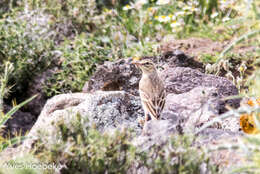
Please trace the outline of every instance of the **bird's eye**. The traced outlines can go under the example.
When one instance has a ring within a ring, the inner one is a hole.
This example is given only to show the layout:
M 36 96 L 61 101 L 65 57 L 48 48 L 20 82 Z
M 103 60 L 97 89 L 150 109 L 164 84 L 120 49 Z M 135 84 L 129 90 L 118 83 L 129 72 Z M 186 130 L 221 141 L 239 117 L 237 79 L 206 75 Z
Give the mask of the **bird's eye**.
M 148 66 L 151 64 L 148 62 L 147 62 L 143 65 Z

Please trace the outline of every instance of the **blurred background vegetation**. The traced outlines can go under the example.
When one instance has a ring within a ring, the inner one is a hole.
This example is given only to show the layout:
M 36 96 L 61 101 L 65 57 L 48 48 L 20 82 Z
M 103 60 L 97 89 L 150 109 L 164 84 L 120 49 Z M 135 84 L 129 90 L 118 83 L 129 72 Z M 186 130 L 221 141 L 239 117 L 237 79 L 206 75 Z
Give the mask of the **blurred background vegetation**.
M 205 64 L 206 73 L 218 74 L 223 68 L 226 73 L 221 75 L 231 78 L 240 91 L 240 95 L 244 97 L 251 97 L 254 102 L 260 97 L 260 71 L 259 67 L 260 59 L 260 1 L 254 0 L 137 0 L 59 0 L 1 0 L 0 5 L 0 72 L 3 76 L 1 83 L 2 90 L 0 96 L 0 111 L 3 115 L 2 106 L 3 100 L 10 103 L 14 99 L 21 102 L 29 98 L 27 91 L 34 79 L 44 72 L 50 72 L 48 77 L 41 86 L 46 98 L 62 93 L 81 91 L 84 84 L 95 70 L 96 66 L 106 61 L 111 61 L 121 58 L 131 57 L 152 56 L 161 54 L 159 46 L 170 38 L 181 39 L 192 37 L 208 38 L 224 44 L 224 51 L 198 55 L 197 59 Z M 253 154 L 251 168 L 240 169 L 256 172 L 260 170 L 259 143 L 260 139 L 256 136 L 249 139 L 245 143 L 251 143 L 250 149 L 246 150 L 248 154 Z M 256 126 L 260 126 L 257 121 L 259 109 L 256 101 L 255 109 L 247 109 L 246 113 L 254 115 Z M 254 48 L 246 52 L 238 53 L 235 48 Z M 6 67 L 10 67 L 10 73 L 6 71 Z M 69 161 L 69 165 L 78 165 Z M 11 85 L 11 89 L 7 90 Z
M 9 81 L 11 85 L 15 84 L 10 98 L 22 97 L 27 89 L 30 81 L 37 75 L 51 69 L 51 76 L 43 86 L 46 96 L 50 97 L 59 93 L 80 91 L 88 78 L 95 69 L 96 65 L 105 61 L 134 56 L 144 56 L 158 55 L 158 44 L 170 38 L 180 39 L 194 36 L 206 38 L 221 42 L 226 41 L 231 44 L 238 38 L 246 35 L 253 36 L 253 40 L 245 36 L 243 44 L 254 45 L 257 49 L 251 59 L 256 59 L 256 52 L 259 56 L 259 32 L 259 2 L 255 1 L 214 0 L 182 1 L 156 0 L 122 1 L 82 0 L 78 1 L 46 0 L 47 1 L 31 0 L 24 1 L 14 0 L 1 1 L 0 12 L 0 61 L 2 66 L 7 61 L 13 62 L 14 70 Z M 201 60 L 211 64 L 232 56 L 228 55 L 229 48 L 222 54 L 220 60 L 217 52 L 212 55 L 201 55 Z M 245 58 L 243 54 L 239 59 Z

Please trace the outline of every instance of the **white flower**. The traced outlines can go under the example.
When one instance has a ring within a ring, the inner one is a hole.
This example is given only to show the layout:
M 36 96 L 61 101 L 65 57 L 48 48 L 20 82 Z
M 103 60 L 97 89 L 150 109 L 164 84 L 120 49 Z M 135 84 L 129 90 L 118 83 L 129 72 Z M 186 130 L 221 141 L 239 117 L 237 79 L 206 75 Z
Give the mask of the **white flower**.
M 149 2 L 147 1 L 149 0 L 138 0 L 137 2 L 136 0 L 135 6 L 140 7 Z
M 127 5 L 123 7 L 123 10 L 126 11 L 132 9 L 133 9 L 133 7 L 127 4 Z
M 177 3 L 178 7 L 182 7 L 181 8 L 185 5 L 182 1 L 178 1 Z
M 191 10 L 192 12 L 197 11 L 199 11 L 199 9 L 194 7 L 193 5 L 191 8 Z
M 170 3 L 170 0 L 159 0 L 155 3 L 158 5 L 165 5 Z
M 165 23 L 169 22 L 171 20 L 171 16 L 165 16 L 161 15 L 163 16 L 156 16 L 155 19 L 156 19 L 160 22 Z
M 171 14 L 171 15 L 168 16 L 172 19 L 170 20 L 176 20 L 177 17 L 176 16 Z
M 227 16 L 223 18 L 222 21 L 225 22 L 230 20 L 231 19 Z
M 186 5 L 183 7 L 183 10 L 187 10 L 187 11 L 191 9 L 191 7 Z
M 178 16 L 183 16 L 187 13 L 184 11 L 179 11 L 175 13 L 177 17 Z
M 219 15 L 217 14 L 219 13 L 216 12 L 212 13 L 210 17 L 213 18 L 217 17 Z
M 181 24 L 181 23 L 175 20 L 173 21 L 172 21 L 170 25 L 172 28 L 176 28 L 182 25 Z
M 183 10 L 188 12 L 192 12 L 199 11 L 199 9 L 197 8 L 194 7 L 196 6 L 187 6 L 187 5 L 183 7 Z

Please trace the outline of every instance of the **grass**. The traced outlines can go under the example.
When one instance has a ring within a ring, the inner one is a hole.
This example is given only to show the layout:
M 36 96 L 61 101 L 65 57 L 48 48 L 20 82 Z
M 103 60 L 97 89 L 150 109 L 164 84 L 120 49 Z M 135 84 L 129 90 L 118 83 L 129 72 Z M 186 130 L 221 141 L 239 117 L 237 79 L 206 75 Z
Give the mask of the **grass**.
M 27 138 L 24 136 L 17 136 L 13 138 L 10 139 L 3 137 L 2 133 L 6 123 L 10 118 L 11 120 L 12 115 L 22 107 L 37 97 L 35 96 L 34 96 L 27 100 L 17 105 L 13 106 L 13 108 L 9 111 L 6 113 L 4 113 L 4 97 L 9 93 L 10 89 L 11 88 L 7 86 L 9 78 L 9 76 L 12 72 L 13 70 L 13 66 L 10 62 L 6 62 L 8 63 L 5 63 L 5 70 L 3 75 L 1 76 L 0 77 L 0 112 L 0 152 L 9 147 L 20 143 Z

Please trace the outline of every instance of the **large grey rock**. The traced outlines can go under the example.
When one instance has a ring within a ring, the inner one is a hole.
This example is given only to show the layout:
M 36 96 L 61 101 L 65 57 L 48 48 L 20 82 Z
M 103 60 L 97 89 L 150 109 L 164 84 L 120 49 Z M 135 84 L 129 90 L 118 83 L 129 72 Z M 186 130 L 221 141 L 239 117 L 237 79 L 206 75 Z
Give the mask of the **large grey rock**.
M 181 130 L 177 129 L 179 128 L 178 122 L 174 122 L 173 120 L 158 120 L 160 121 L 154 120 L 150 120 L 152 121 L 147 122 L 144 126 L 142 134 L 134 139 L 132 143 L 136 146 L 140 148 L 145 151 L 150 149 L 153 145 L 162 145 L 166 143 L 172 134 L 177 133 Z
M 98 91 L 91 94 L 78 93 L 70 94 L 64 94 L 56 96 L 48 100 L 36 122 L 29 133 L 28 136 L 33 138 L 25 142 L 26 146 L 30 146 L 33 142 L 35 138 L 36 139 L 44 133 L 48 137 L 52 139 L 58 136 L 59 132 L 57 125 L 62 120 L 65 124 L 70 122 L 71 120 L 76 119 L 76 115 L 79 114 L 80 116 L 89 120 L 89 124 L 83 126 L 89 126 L 95 124 L 97 128 L 101 131 L 105 131 L 111 129 L 122 127 L 133 129 L 137 132 L 141 133 L 141 128 L 138 124 L 137 117 L 141 117 L 143 112 L 141 108 L 141 104 L 139 98 L 129 94 L 123 91 L 116 91 L 106 92 Z
M 178 122 L 182 125 L 182 127 L 185 132 L 189 131 L 193 131 L 193 129 L 201 127 L 204 124 L 212 120 L 213 118 L 218 117 L 220 112 L 223 107 L 223 102 L 221 96 L 220 92 L 214 87 L 206 87 L 200 86 L 195 88 L 188 92 L 180 94 L 174 94 L 172 93 L 167 95 L 165 107 L 161 118 L 169 120 L 178 118 Z M 216 124 L 212 127 L 228 130 L 235 131 L 235 132 L 239 130 L 239 122 L 237 118 L 231 117 Z
M 215 95 L 220 99 L 222 99 L 220 104 L 219 107 L 219 114 L 226 112 L 225 105 L 230 105 L 230 106 L 235 108 L 239 107 L 240 99 L 224 100 L 225 96 L 226 97 L 234 95 L 238 95 L 238 91 L 236 87 L 232 84 L 232 82 L 225 78 L 213 75 L 201 73 L 200 71 L 193 69 L 189 68 L 177 67 L 175 68 L 168 68 L 161 72 L 161 77 L 165 84 L 166 91 L 169 93 L 180 94 L 188 92 L 196 87 L 215 87 L 215 91 L 211 91 L 211 95 Z

